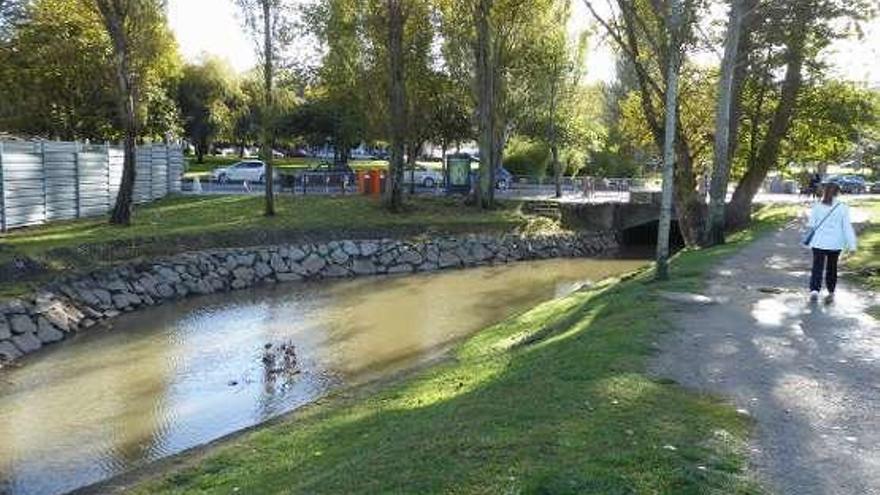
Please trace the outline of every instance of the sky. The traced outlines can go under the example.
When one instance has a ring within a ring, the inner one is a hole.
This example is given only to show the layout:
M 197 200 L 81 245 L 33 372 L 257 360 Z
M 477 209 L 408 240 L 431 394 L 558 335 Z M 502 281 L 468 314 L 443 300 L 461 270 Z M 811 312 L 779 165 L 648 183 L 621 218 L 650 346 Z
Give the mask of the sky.
M 197 61 L 202 54 L 208 53 L 225 59 L 238 71 L 246 71 L 255 65 L 256 53 L 254 44 L 242 28 L 233 0 L 169 0 L 169 19 L 186 61 Z M 825 55 L 832 64 L 834 72 L 842 78 L 866 83 L 874 87 L 880 87 L 880 19 L 876 19 L 866 27 L 864 39 L 858 40 L 845 40 L 835 43 Z M 587 82 L 610 81 L 614 79 L 614 57 L 608 42 L 597 38 L 592 41 L 587 61 Z M 588 26 L 592 18 L 581 0 L 573 0 L 573 21 L 570 30 L 578 30 Z M 711 56 L 707 62 L 711 63 Z

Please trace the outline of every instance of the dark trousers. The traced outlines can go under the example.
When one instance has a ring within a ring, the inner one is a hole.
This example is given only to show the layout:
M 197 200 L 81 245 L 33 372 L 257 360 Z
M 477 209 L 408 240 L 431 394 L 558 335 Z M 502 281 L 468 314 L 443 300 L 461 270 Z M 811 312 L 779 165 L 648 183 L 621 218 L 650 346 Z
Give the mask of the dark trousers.
M 813 248 L 813 261 L 810 288 L 811 291 L 819 291 L 822 286 L 822 282 L 823 270 L 825 273 L 825 281 L 827 290 L 832 293 L 835 291 L 837 280 L 837 271 L 838 259 L 840 254 L 840 250 L 826 250 Z

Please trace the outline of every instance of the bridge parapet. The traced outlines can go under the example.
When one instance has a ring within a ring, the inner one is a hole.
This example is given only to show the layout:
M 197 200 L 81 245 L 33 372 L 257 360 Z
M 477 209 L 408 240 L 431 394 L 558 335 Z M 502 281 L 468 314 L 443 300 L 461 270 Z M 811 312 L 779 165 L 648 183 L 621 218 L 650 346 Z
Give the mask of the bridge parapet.
M 561 203 L 560 207 L 562 224 L 567 227 L 578 230 L 611 230 L 622 231 L 659 220 L 660 205 L 653 196 L 639 199 L 646 202 L 614 203 Z

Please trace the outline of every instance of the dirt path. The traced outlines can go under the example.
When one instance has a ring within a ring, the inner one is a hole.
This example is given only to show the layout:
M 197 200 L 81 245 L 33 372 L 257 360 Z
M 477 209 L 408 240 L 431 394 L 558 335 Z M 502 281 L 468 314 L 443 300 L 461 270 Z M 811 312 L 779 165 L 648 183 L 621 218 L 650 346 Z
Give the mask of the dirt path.
M 879 301 L 873 296 L 841 280 L 835 304 L 809 303 L 806 292 L 810 253 L 798 246 L 798 225 L 793 225 L 759 240 L 714 269 L 705 294 L 719 302 L 707 305 L 670 304 L 673 317 L 682 329 L 661 341 L 661 352 L 654 365 L 654 372 L 688 387 L 730 397 L 738 409 L 756 419 L 756 430 L 751 448 L 753 467 L 769 488 L 780 494 L 880 494 L 880 324 L 864 311 Z

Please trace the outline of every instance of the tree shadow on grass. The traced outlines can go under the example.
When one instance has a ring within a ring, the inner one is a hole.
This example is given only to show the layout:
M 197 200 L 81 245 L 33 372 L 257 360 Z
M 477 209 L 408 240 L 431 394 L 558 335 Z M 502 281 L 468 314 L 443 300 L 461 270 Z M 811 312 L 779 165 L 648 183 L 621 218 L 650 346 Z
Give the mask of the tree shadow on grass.
M 334 399 L 228 444 L 195 467 L 181 470 L 157 484 L 143 487 L 144 493 L 359 493 L 531 493 L 540 494 L 593 493 L 757 493 L 755 486 L 742 476 L 742 445 L 747 423 L 730 409 L 709 398 L 651 380 L 643 373 L 653 333 L 666 330 L 651 294 L 654 286 L 639 279 L 599 290 L 579 293 L 544 305 L 480 333 L 458 349 L 453 360 L 422 371 L 371 396 Z

